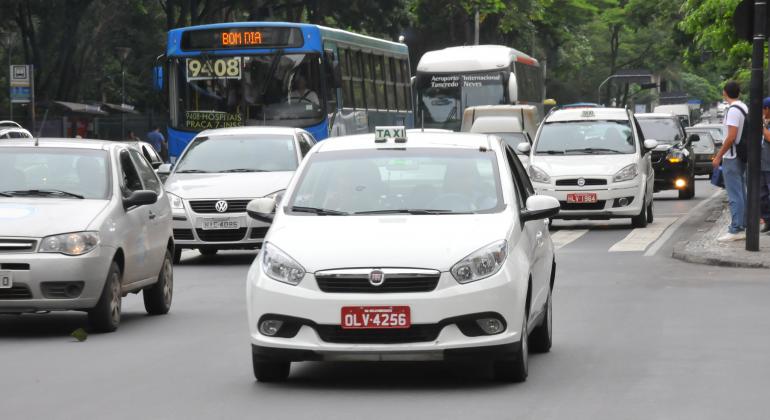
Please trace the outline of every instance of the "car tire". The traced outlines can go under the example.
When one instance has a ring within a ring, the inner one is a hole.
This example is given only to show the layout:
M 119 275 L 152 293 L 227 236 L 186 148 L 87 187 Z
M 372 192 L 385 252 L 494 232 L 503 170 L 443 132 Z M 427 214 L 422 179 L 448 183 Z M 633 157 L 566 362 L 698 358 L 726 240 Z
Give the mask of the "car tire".
M 633 228 L 646 228 L 648 221 L 648 217 L 647 212 L 648 206 L 644 205 L 639 215 L 632 217 L 632 224 Z
M 181 262 L 181 258 L 182 250 L 181 248 L 175 247 L 174 250 L 173 262 L 174 264 L 178 264 Z
M 153 315 L 163 315 L 168 313 L 171 307 L 173 296 L 173 265 L 171 253 L 167 250 L 163 260 L 162 266 L 158 276 L 157 282 L 152 286 L 144 289 L 142 293 L 145 307 L 148 314 Z
M 541 324 L 532 331 L 529 341 L 529 347 L 532 352 L 537 353 L 545 353 L 549 352 L 552 346 L 552 291 L 549 290 L 547 301 L 545 305 L 545 315 Z
M 88 319 L 94 331 L 103 333 L 115 331 L 119 326 L 121 318 L 122 295 L 121 286 L 121 279 L 122 275 L 119 267 L 117 263 L 113 261 L 110 266 L 106 280 L 101 294 L 96 306 L 88 311 Z
M 254 375 L 257 381 L 262 382 L 281 382 L 287 380 L 290 373 L 291 362 L 280 362 L 257 360 L 256 356 L 252 354 L 253 369 Z
M 650 202 L 647 209 L 647 220 L 648 224 L 654 222 L 654 200 L 650 200 Z
M 528 375 L 528 343 L 527 316 L 525 313 L 523 324 L 521 331 L 521 338 L 519 342 L 516 354 L 513 358 L 494 361 L 494 376 L 496 380 L 507 382 L 524 382 Z
M 678 194 L 679 199 L 692 199 L 695 195 L 695 179 L 694 175 L 689 178 L 687 187 L 683 190 L 679 190 L 679 196 Z
M 218 250 L 219 249 L 213 248 L 200 248 L 199 251 L 202 255 L 207 256 L 212 256 L 217 254 Z

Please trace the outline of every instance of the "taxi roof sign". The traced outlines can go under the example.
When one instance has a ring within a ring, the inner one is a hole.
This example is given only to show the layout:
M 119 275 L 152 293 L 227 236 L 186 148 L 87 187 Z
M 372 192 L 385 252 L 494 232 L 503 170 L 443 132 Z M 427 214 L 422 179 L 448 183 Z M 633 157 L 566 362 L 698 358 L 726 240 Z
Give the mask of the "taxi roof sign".
M 404 126 L 377 126 L 375 129 L 375 143 L 385 143 L 389 139 L 393 139 L 397 143 L 405 143 L 407 140 L 406 130 Z

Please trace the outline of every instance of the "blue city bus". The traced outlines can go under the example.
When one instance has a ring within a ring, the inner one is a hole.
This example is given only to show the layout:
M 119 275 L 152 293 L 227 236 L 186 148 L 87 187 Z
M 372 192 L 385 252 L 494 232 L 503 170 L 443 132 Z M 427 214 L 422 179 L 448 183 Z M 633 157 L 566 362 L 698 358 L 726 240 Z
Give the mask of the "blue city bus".
M 165 63 L 168 85 L 170 124 L 168 128 L 169 152 L 172 157 L 178 156 L 197 133 L 205 129 L 252 125 L 266 125 L 300 127 L 310 132 L 319 140 L 332 136 L 371 132 L 376 125 L 398 125 L 413 126 L 411 79 L 408 48 L 403 44 L 316 25 L 278 22 L 244 22 L 193 26 L 169 31 Z

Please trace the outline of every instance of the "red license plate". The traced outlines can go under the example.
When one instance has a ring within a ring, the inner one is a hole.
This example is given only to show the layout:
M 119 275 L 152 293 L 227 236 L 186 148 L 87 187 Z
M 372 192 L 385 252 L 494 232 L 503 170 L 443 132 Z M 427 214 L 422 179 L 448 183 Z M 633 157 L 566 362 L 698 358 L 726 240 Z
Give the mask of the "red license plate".
M 343 329 L 402 329 L 409 328 L 411 324 L 409 306 L 356 306 L 354 307 L 343 307 L 341 310 L 341 325 Z
M 597 197 L 596 193 L 571 193 L 567 195 L 567 203 L 597 203 Z

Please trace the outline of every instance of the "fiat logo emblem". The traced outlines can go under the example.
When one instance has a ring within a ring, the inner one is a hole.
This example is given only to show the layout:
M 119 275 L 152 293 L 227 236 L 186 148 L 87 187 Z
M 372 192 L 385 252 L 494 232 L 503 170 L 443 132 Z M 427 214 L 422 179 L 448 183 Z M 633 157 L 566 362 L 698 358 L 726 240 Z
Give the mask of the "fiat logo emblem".
M 373 270 L 369 275 L 369 283 L 373 286 L 379 286 L 383 284 L 385 280 L 385 274 L 380 270 Z
M 582 186 L 581 187 L 585 185 L 585 179 L 583 178 L 578 178 L 577 183 L 578 186 Z
M 224 200 L 220 200 L 215 203 L 215 210 L 218 212 L 223 213 L 227 211 L 228 207 L 228 203 Z

